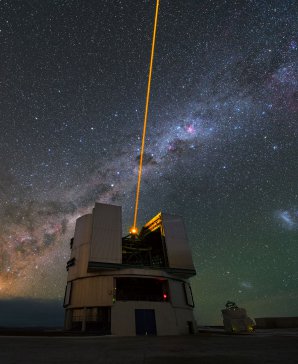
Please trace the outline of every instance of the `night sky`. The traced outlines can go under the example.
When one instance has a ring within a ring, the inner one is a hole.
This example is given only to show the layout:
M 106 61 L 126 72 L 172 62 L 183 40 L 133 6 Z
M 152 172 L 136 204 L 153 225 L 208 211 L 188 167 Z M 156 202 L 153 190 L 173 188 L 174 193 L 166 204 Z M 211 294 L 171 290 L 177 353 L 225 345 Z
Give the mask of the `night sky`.
M 160 211 L 179 215 L 184 218 L 197 272 L 192 284 L 196 305 L 195 314 L 199 324 L 217 324 L 221 322 L 220 310 L 229 299 L 246 308 L 252 317 L 298 315 L 298 39 L 298 3 L 294 0 L 208 0 L 161 0 L 154 67 L 139 215 L 139 227 Z M 123 206 L 123 235 L 133 223 L 133 214 L 155 5 L 154 0 L 1 0 L 0 5 L 0 166 L 0 299 L 8 303 L 20 299 L 62 300 L 66 283 L 66 263 L 70 255 L 69 240 L 73 235 L 76 218 L 91 211 L 96 201 Z

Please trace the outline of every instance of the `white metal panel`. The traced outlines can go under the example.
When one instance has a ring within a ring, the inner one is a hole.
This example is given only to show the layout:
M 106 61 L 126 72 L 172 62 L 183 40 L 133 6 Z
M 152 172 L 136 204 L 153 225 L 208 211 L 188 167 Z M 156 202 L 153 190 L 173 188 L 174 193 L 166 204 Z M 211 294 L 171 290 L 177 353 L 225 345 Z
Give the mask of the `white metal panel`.
M 89 254 L 89 247 L 91 239 L 92 231 L 92 214 L 88 214 L 82 216 L 76 220 L 74 239 L 71 251 L 70 259 L 76 259 L 73 266 L 69 267 L 67 280 L 69 281 L 78 277 L 87 275 L 87 270 Z
M 195 331 L 196 329 L 196 323 L 193 315 L 193 311 L 191 308 L 187 309 L 175 308 L 175 313 L 179 330 L 179 332 L 178 334 L 182 335 L 186 335 L 190 333 L 188 324 L 190 321 L 193 325 Z
M 90 277 L 77 280 L 72 282 L 71 306 L 76 307 L 104 306 L 108 306 L 112 305 L 113 295 L 113 277 L 109 276 L 98 276 L 94 277 Z
M 74 237 L 73 248 L 77 248 L 80 245 L 85 243 L 90 242 L 91 238 L 92 228 L 92 214 L 87 214 L 82 216 L 76 220 L 75 232 Z
M 118 206 L 96 203 L 93 212 L 93 223 L 92 236 L 90 248 L 90 256 L 89 261 L 111 263 L 121 263 L 122 259 L 122 224 L 121 207 Z
M 88 264 L 89 254 L 89 244 L 86 243 L 86 244 L 81 245 L 79 248 L 78 256 L 77 260 L 75 264 L 76 265 L 76 269 L 77 277 L 82 277 L 87 275 Z
M 188 242 L 184 225 L 184 223 L 181 217 L 167 214 L 162 214 L 162 222 L 164 230 L 165 236 L 165 240 L 167 249 L 167 253 L 169 265 L 170 268 L 191 269 L 193 270 L 194 268 L 191 252 Z
M 74 265 L 70 267 L 69 267 L 67 280 L 70 281 L 79 277 L 84 277 L 88 275 L 87 271 L 88 267 L 89 253 L 89 245 L 90 244 L 86 243 L 85 244 L 81 244 L 79 247 L 73 248 L 75 251 L 74 255 L 75 261 Z
M 184 288 L 184 282 L 179 281 L 169 280 L 170 296 L 170 297 L 173 307 L 184 307 L 186 306 L 186 302 Z

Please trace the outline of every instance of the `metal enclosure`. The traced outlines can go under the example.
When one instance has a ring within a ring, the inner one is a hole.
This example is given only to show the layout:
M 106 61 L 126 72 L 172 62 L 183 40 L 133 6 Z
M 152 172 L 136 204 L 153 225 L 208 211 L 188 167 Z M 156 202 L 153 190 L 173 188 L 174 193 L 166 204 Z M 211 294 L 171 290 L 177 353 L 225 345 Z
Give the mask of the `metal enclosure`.
M 255 323 L 251 318 L 247 316 L 246 310 L 243 308 L 239 308 L 234 302 L 228 301 L 225 309 L 221 310 L 223 318 L 224 329 L 228 332 L 232 333 L 247 332 L 253 332 L 255 329 Z

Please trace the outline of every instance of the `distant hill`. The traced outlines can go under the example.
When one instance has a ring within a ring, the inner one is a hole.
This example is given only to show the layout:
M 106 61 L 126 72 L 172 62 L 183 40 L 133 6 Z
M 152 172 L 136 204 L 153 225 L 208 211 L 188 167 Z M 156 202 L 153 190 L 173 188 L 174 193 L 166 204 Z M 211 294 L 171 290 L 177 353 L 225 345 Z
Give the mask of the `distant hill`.
M 33 328 L 50 327 L 63 327 L 64 317 L 63 303 L 59 300 L 31 299 L 32 298 L 15 298 L 13 299 L 4 299 L 0 300 L 0 328 L 14 327 L 16 328 L 29 327 Z

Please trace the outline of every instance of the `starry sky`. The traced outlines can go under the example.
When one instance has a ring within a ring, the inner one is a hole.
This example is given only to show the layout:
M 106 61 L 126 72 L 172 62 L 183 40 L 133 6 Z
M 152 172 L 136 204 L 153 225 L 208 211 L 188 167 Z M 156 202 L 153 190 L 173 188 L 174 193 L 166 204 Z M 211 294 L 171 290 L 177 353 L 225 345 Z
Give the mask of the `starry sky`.
M 298 161 L 298 3 L 294 0 L 182 0 L 161 0 L 157 37 L 139 214 L 139 227 L 160 211 L 184 216 L 197 273 L 192 283 L 196 306 L 195 314 L 199 324 L 220 324 L 220 311 L 229 299 L 246 308 L 252 317 L 273 316 L 293 316 L 298 314 Z M 0 5 L 0 126 L 0 300 L 7 303 L 20 299 L 62 302 L 66 280 L 66 263 L 69 258 L 69 240 L 73 235 L 76 218 L 92 211 L 95 201 L 121 205 L 123 209 L 123 231 L 125 235 L 132 223 L 155 4 L 154 0 L 1 0 Z

